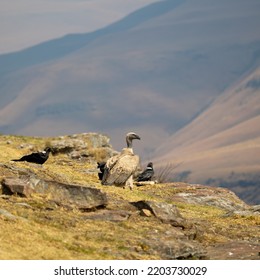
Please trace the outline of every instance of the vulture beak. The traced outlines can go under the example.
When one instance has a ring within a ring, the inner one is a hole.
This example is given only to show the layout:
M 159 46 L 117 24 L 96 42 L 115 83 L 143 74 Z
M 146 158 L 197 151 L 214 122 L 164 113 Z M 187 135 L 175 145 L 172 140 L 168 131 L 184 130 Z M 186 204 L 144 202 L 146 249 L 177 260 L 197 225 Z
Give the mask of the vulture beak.
M 136 134 L 134 134 L 134 138 L 132 139 L 136 139 L 141 140 L 140 136 L 139 136 Z
M 133 132 L 129 132 L 129 134 L 128 132 L 126 137 L 132 140 L 135 139 L 141 140 L 140 136 Z

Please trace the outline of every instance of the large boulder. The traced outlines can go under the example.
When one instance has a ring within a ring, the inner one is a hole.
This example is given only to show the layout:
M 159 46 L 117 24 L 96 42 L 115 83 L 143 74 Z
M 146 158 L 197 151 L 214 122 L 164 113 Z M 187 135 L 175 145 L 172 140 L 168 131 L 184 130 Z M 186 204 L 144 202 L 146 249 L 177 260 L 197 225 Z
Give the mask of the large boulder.
M 108 202 L 106 194 L 101 191 L 100 190 L 90 186 L 83 186 L 68 184 L 61 183 L 54 181 L 46 181 L 38 178 L 34 176 L 27 176 L 22 177 L 11 177 L 2 179 L 3 194 L 17 194 L 24 197 L 29 197 L 34 193 L 38 193 L 47 199 L 54 201 L 58 205 L 60 205 L 72 208 L 76 207 L 81 210 L 89 210 L 106 206 Z
M 73 151 L 74 150 L 78 151 L 83 149 L 87 149 L 87 143 L 80 139 L 62 139 L 58 140 L 54 140 L 50 142 L 50 145 L 54 154 L 61 153 L 69 153 Z
M 112 147 L 109 143 L 110 139 L 106 136 L 98 133 L 83 133 L 81 134 L 76 134 L 65 136 L 61 136 L 50 141 L 49 145 L 52 149 L 53 154 L 57 154 L 61 153 L 66 154 L 73 159 L 80 159 L 84 158 L 95 159 L 95 161 L 104 160 L 104 161 L 111 157 L 115 152 Z

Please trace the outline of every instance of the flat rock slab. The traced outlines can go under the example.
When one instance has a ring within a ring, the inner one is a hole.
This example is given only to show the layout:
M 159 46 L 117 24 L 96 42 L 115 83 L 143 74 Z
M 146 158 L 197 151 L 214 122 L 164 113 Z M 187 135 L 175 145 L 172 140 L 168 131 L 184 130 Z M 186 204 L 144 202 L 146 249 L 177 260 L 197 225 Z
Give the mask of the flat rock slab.
M 260 245 L 259 243 L 255 243 L 234 241 L 230 241 L 230 242 L 222 244 L 216 244 L 216 245 L 209 248 L 207 248 L 208 254 L 209 259 L 216 260 L 232 260 L 236 259 L 247 260 L 260 260 Z
M 5 194 L 17 194 L 24 197 L 28 197 L 35 193 L 43 195 L 46 199 L 54 201 L 56 204 L 72 208 L 76 207 L 81 210 L 90 210 L 96 208 L 105 207 L 108 202 L 107 195 L 100 190 L 93 187 L 85 186 L 74 185 L 61 183 L 54 181 L 47 181 L 34 177 L 13 177 L 11 178 L 6 178 L 2 180 L 3 192 Z
M 224 188 L 216 187 L 205 186 L 197 184 L 175 183 L 167 185 L 167 187 L 175 188 L 176 192 L 171 198 L 173 202 L 180 202 L 192 204 L 205 205 L 212 206 L 224 209 L 228 211 L 245 210 L 249 208 L 247 204 L 238 198 L 233 192 L 229 190 Z
M 35 192 L 45 195 L 51 200 L 55 201 L 56 203 L 64 206 L 75 207 L 75 206 L 81 210 L 89 210 L 95 208 L 104 207 L 108 204 L 107 195 L 100 190 L 93 187 L 74 185 L 65 184 L 52 181 L 40 181 L 35 187 Z

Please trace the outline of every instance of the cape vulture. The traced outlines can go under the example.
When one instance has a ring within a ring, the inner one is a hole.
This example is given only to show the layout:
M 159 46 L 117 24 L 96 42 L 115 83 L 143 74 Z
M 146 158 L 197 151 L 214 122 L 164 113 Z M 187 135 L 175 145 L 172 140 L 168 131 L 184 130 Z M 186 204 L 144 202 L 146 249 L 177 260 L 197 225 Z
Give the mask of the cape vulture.
M 127 148 L 122 149 L 121 153 L 108 159 L 105 165 L 104 172 L 102 180 L 102 184 L 105 185 L 129 186 L 132 191 L 133 188 L 133 175 L 139 165 L 139 156 L 134 154 L 132 145 L 132 141 L 135 139 L 142 140 L 137 134 L 133 132 L 128 132 L 126 138 Z

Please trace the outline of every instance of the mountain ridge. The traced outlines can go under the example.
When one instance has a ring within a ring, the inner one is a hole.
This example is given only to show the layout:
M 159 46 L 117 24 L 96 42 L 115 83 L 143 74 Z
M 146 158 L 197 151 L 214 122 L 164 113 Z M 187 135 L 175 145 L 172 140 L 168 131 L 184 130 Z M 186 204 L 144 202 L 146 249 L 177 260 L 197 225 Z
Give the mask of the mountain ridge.
M 202 183 L 211 183 L 224 186 L 236 183 L 239 187 L 239 181 L 249 181 L 254 178 L 254 184 L 258 185 L 259 183 L 257 175 L 260 169 L 260 163 L 259 159 L 256 155 L 260 153 L 260 132 L 259 128 L 260 114 L 260 89 L 259 85 L 260 77 L 260 68 L 258 68 L 248 76 L 216 98 L 216 100 L 209 107 L 190 123 L 172 136 L 158 149 L 155 155 L 155 162 L 160 166 L 162 163 L 179 162 L 183 163 L 177 167 L 175 171 L 181 173 L 189 171 L 189 179 L 186 178 L 189 182 L 194 181 Z M 255 188 L 254 193 L 255 201 L 259 202 L 260 198 L 259 188 Z M 238 174 L 236 179 L 235 176 L 230 177 L 234 172 Z
M 32 66 L 37 64 L 55 59 L 60 58 L 81 48 L 102 36 L 113 33 L 128 30 L 141 23 L 146 20 L 148 20 L 161 14 L 166 13 L 171 9 L 173 9 L 183 1 L 179 0 L 172 1 L 168 0 L 164 0 L 161 2 L 156 2 L 137 10 L 120 20 L 105 27 L 89 33 L 73 34 L 69 34 L 56 39 L 53 39 L 15 52 L 4 54 L 0 54 L 0 64 L 4 65 L 4 69 L 0 67 L 0 74 L 4 74 L 10 71 L 15 71 L 25 67 Z M 39 57 L 39 53 L 44 53 L 45 56 Z M 148 14 L 150 10 L 151 12 L 148 17 L 142 17 Z
M 0 72 L 5 74 L 0 77 L 0 133 L 41 136 L 53 136 L 86 131 L 96 131 L 111 135 L 111 142 L 118 151 L 125 146 L 124 135 L 129 131 L 134 131 L 141 135 L 142 141 L 136 145 L 135 150 L 144 161 L 153 161 L 163 156 L 164 151 L 158 152 L 168 138 L 174 135 L 175 142 L 170 150 L 173 149 L 172 158 L 179 154 L 187 157 L 187 152 L 198 147 L 202 151 L 212 144 L 205 136 L 203 126 L 195 136 L 189 124 L 214 106 L 222 118 L 229 110 L 223 101 L 217 109 L 214 101 L 236 83 L 246 78 L 252 69 L 259 66 L 260 50 L 260 39 L 258 29 L 260 18 L 258 14 L 259 1 L 251 0 L 246 3 L 242 0 L 200 1 L 168 1 L 158 2 L 131 14 L 126 18 L 94 33 L 82 35 L 70 35 L 24 51 L 31 57 L 36 57 L 35 64 L 30 66 L 31 61 L 18 58 L 18 53 L 7 56 L 10 62 L 0 63 Z M 186 127 L 193 139 L 204 136 L 201 140 L 206 147 L 188 146 L 185 153 L 182 147 L 176 148 L 177 136 Z M 221 143 L 239 140 L 232 137 L 232 132 L 243 140 L 247 134 L 238 134 L 239 129 L 223 131 L 219 128 L 219 134 L 214 137 Z M 42 50 L 50 44 L 63 44 L 65 39 L 69 41 L 65 45 L 67 51 L 57 48 L 53 54 Z M 233 117 L 239 126 L 240 112 L 239 101 L 235 103 L 229 102 L 230 106 L 235 109 Z M 259 101 L 250 92 L 251 108 L 247 107 L 248 111 L 256 112 L 255 107 Z M 219 153 L 219 163 L 223 162 L 223 150 L 214 149 L 214 154 Z M 248 122 L 240 125 L 254 138 L 253 130 L 248 130 Z M 212 156 L 208 149 L 203 152 L 210 160 Z M 93 40 L 86 45 L 85 36 L 90 36 Z M 257 126 L 257 119 L 250 121 L 250 126 Z M 258 82 L 252 80 L 250 86 L 254 87 L 258 86 Z M 206 123 L 210 127 L 218 124 L 213 117 L 213 124 Z M 167 5 L 171 5 L 172 9 L 167 9 Z M 41 52 L 36 51 L 42 45 Z M 156 158 L 154 152 L 157 148 Z

